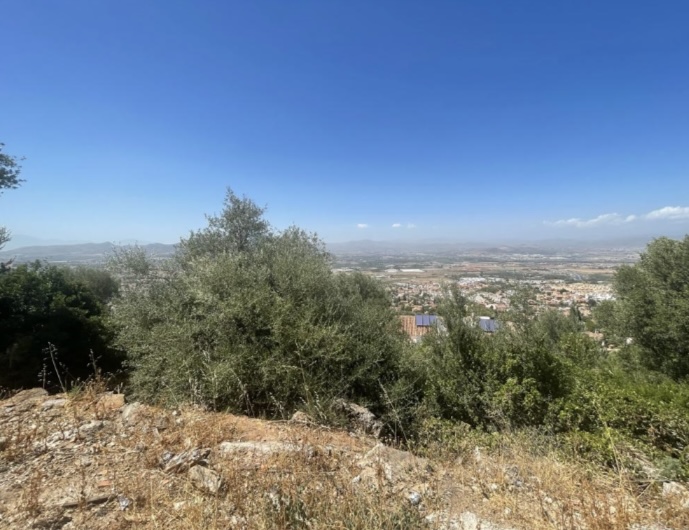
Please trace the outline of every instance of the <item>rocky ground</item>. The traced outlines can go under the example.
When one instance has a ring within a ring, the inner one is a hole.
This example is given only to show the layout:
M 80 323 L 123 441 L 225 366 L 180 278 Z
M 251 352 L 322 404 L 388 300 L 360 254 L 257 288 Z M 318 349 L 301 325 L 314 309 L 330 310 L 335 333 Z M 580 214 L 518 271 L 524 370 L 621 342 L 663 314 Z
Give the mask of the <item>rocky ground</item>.
M 189 408 L 166 410 L 127 402 L 124 395 L 87 390 L 77 394 L 50 396 L 42 389 L 25 390 L 0 403 L 0 529 L 60 529 L 323 528 L 441 528 L 463 530 L 491 530 L 552 528 L 650 530 L 689 528 L 689 492 L 680 483 L 637 484 L 549 456 L 538 456 L 518 442 L 490 450 L 480 448 L 421 457 L 383 445 L 354 421 L 349 432 L 316 425 L 303 413 L 286 422 L 271 422 Z

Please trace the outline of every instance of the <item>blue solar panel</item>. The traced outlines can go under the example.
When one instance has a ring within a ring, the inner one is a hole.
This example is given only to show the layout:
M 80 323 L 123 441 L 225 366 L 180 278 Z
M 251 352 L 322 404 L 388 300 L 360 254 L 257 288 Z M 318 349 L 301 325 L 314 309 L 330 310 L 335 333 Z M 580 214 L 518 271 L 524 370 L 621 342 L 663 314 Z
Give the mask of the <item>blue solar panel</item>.
M 416 326 L 428 327 L 436 323 L 437 319 L 437 315 L 415 315 L 415 322 Z
M 496 332 L 500 327 L 500 323 L 492 319 L 479 319 L 479 325 L 482 330 L 488 332 Z

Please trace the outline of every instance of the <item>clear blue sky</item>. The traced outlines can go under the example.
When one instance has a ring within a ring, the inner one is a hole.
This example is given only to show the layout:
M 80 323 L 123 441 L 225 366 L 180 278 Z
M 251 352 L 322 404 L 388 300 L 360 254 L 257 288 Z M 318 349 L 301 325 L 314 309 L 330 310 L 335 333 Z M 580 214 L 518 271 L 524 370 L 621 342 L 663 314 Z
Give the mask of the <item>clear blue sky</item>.
M 3 0 L 0 39 L 0 137 L 8 153 L 24 156 L 24 187 L 0 196 L 0 222 L 18 234 L 50 239 L 95 241 L 132 239 L 171 242 L 204 224 L 203 214 L 219 211 L 227 185 L 268 207 L 268 219 L 279 228 L 295 223 L 330 241 L 408 238 L 580 238 L 620 234 L 689 232 L 689 3 L 685 1 L 412 1 L 270 1 L 72 0 L 50 1 Z

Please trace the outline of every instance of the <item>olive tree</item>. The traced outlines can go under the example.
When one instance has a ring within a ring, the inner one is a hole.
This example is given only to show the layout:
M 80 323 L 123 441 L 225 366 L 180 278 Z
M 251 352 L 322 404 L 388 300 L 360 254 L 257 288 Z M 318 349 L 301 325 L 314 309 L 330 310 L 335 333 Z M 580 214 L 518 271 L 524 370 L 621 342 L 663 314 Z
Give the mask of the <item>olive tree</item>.
M 626 333 L 640 349 L 643 361 L 647 366 L 679 379 L 689 376 L 689 236 L 685 236 L 681 241 L 662 237 L 651 242 L 636 264 L 621 267 L 615 275 L 614 285 L 618 298 L 620 323 Z
M 221 216 L 210 217 L 208 227 L 181 241 L 176 258 L 166 263 L 141 267 L 142 254 L 121 256 L 117 265 L 129 280 L 112 311 L 118 328 L 118 344 L 129 353 L 132 389 L 140 399 L 170 403 L 189 402 L 256 415 L 283 416 L 301 407 L 323 413 L 334 398 L 353 399 L 380 412 L 385 408 L 383 390 L 397 375 L 397 364 L 404 339 L 386 291 L 379 283 L 362 275 L 339 275 L 332 272 L 330 258 L 320 239 L 294 226 L 283 231 L 272 230 L 262 216 L 264 211 L 247 198 L 238 199 L 230 189 Z

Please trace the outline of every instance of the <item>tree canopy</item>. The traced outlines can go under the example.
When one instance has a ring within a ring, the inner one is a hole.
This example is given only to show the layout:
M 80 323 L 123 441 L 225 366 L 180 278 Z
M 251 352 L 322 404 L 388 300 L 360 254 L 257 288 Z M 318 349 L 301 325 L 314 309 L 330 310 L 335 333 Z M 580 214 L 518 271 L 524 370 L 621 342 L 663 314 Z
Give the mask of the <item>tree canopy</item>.
M 651 242 L 637 264 L 621 267 L 616 275 L 614 284 L 619 300 L 619 320 L 624 332 L 640 348 L 642 359 L 648 367 L 661 371 L 675 378 L 689 377 L 689 235 L 682 240 L 675 240 L 663 237 Z
M 19 178 L 21 167 L 17 158 L 2 152 L 5 144 L 0 142 L 0 196 L 5 189 L 15 189 L 24 181 Z
M 91 354 L 101 359 L 100 367 L 107 371 L 113 371 L 120 367 L 120 354 L 108 346 L 111 335 L 105 323 L 106 305 L 117 289 L 113 279 L 103 271 L 70 270 L 36 263 L 28 265 L 21 265 L 0 275 L 0 386 L 14 388 L 43 385 L 53 389 L 57 384 L 57 375 L 47 349 L 53 344 L 53 355 L 60 356 L 56 361 L 67 385 L 79 378 L 84 379 L 93 373 Z
M 15 189 L 24 181 L 19 178 L 21 167 L 17 158 L 2 152 L 4 144 L 0 142 L 0 197 L 6 189 Z M 0 250 L 10 239 L 10 232 L 4 227 L 0 225 Z M 4 269 L 4 265 L 0 263 L 0 271 Z

